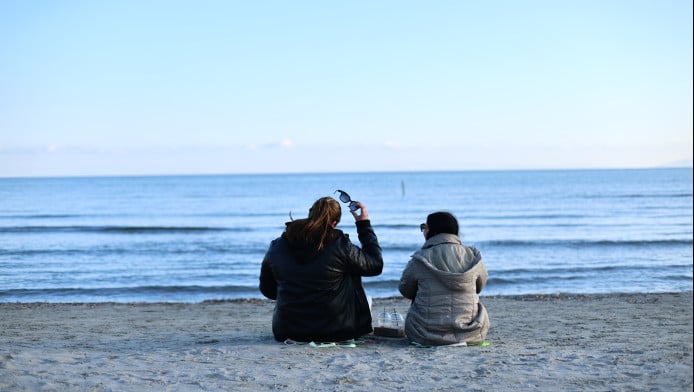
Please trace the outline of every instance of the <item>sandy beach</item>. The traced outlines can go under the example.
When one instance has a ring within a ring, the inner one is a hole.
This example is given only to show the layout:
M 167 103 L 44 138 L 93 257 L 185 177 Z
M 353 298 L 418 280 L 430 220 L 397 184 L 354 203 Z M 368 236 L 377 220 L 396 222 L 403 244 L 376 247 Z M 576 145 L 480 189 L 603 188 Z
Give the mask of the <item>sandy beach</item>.
M 0 391 L 132 391 L 155 390 L 189 391 L 246 390 L 328 391 L 451 390 L 486 391 L 577 391 L 581 390 L 616 391 L 660 390 L 665 391 L 692 391 L 692 292 L 659 294 L 576 295 L 497 297 L 482 297 L 492 319 L 487 346 L 420 348 L 409 345 L 405 339 L 372 336 L 359 341 L 356 347 L 314 347 L 304 344 L 289 345 L 274 341 L 269 328 L 274 302 L 259 299 L 205 302 L 196 304 L 174 303 L 98 304 L 0 303 Z M 402 298 L 374 299 L 374 313 L 383 307 L 406 314 L 409 302 Z

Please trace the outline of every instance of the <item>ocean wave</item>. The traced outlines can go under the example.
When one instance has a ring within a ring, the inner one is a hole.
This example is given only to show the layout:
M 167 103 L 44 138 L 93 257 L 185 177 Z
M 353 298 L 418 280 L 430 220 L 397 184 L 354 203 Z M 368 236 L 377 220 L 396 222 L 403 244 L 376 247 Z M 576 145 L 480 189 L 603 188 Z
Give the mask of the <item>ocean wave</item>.
M 138 217 L 138 214 L 118 213 L 92 213 L 70 214 L 55 214 L 48 213 L 44 214 L 0 214 L 0 219 L 14 220 L 19 219 L 33 220 L 52 219 L 83 219 L 87 218 L 91 219 L 110 218 L 127 218 Z M 258 212 L 241 211 L 237 212 L 204 212 L 200 213 L 192 212 L 174 212 L 168 213 L 159 211 L 158 216 L 191 217 L 203 217 L 214 218 L 235 217 L 244 218 L 267 217 L 286 217 L 287 222 L 289 218 L 288 212 Z
M 560 267 L 517 268 L 513 269 L 488 269 L 488 285 L 512 285 L 530 283 L 540 285 L 546 282 L 553 282 L 557 280 L 590 280 L 608 274 L 623 274 L 641 276 L 651 276 L 659 274 L 659 278 L 670 279 L 692 279 L 692 263 L 688 264 L 632 265 L 615 266 L 611 265 Z M 399 282 L 399 277 L 386 279 L 372 278 L 366 282 L 364 286 L 376 289 L 397 286 Z
M 75 214 L 10 214 L 8 215 L 0 214 L 0 219 L 30 219 L 28 220 L 35 219 L 60 219 L 77 218 L 81 218 L 90 216 L 91 215 Z
M 240 295 L 259 294 L 256 286 L 237 286 L 233 285 L 217 286 L 177 285 L 173 286 L 146 286 L 124 287 L 80 288 L 58 288 L 10 289 L 0 290 L 0 302 L 6 302 L 9 298 L 19 301 L 23 298 L 32 298 L 45 297 L 58 301 L 62 298 L 114 299 L 134 297 L 143 298 L 174 297 L 179 299 L 189 295 L 193 297 L 206 296 L 225 296 L 236 297 Z
M 643 240 L 576 240 L 572 239 L 564 240 L 500 240 L 482 241 L 476 244 L 476 246 L 495 247 L 544 247 L 553 246 L 580 247 L 587 246 L 600 247 L 629 246 L 669 246 L 692 245 L 692 239 L 665 239 Z
M 214 232 L 248 232 L 252 229 L 244 228 L 210 227 L 206 226 L 132 226 L 104 225 L 97 226 L 75 225 L 67 226 L 18 226 L 4 227 L 0 228 L 0 233 L 52 233 L 65 232 L 88 233 L 105 233 L 128 234 L 161 234 L 184 233 L 190 234 Z
M 605 195 L 601 194 L 591 195 L 584 196 L 584 198 L 591 199 L 629 199 L 652 198 L 692 198 L 693 194 L 690 192 L 686 192 L 682 193 L 667 193 L 663 194 L 657 193 L 648 194 L 644 193 L 622 194 Z
M 685 266 L 624 267 L 568 268 L 522 269 L 502 271 L 491 271 L 483 294 L 529 294 L 561 291 L 567 293 L 593 293 L 631 291 L 635 290 L 645 292 L 665 290 L 676 291 L 692 290 L 691 265 Z M 0 290 L 0 302 L 199 302 L 209 300 L 247 298 L 263 298 L 257 287 L 257 279 L 250 279 L 247 284 L 223 285 L 153 285 L 106 287 L 56 287 L 14 288 Z M 368 295 L 378 298 L 400 295 L 398 290 L 399 278 L 392 277 L 370 278 L 363 282 Z
M 256 256 L 261 260 L 268 248 L 270 242 L 251 242 L 238 244 L 231 240 L 227 241 L 210 240 L 197 237 L 201 240 L 182 242 L 174 238 L 163 241 L 88 246 L 67 248 L 32 248 L 30 244 L 14 247 L 7 246 L 0 250 L 0 257 L 40 258 L 45 257 L 115 257 L 131 255 L 154 255 L 161 259 L 173 256 L 195 255 L 197 257 L 203 257 L 218 255 L 233 255 Z M 666 248 L 671 247 L 692 246 L 692 239 L 665 239 L 661 240 L 499 240 L 472 242 L 463 241 L 468 245 L 487 251 L 494 248 L 518 248 L 523 250 L 561 248 L 579 248 L 656 247 Z M 400 255 L 404 254 L 410 255 L 422 247 L 422 242 L 400 244 L 382 241 L 381 246 L 384 255 L 395 254 Z M 181 229 L 180 233 L 192 234 L 197 233 Z M 138 232 L 124 231 L 116 233 L 131 234 Z M 142 232 L 157 234 L 157 230 Z

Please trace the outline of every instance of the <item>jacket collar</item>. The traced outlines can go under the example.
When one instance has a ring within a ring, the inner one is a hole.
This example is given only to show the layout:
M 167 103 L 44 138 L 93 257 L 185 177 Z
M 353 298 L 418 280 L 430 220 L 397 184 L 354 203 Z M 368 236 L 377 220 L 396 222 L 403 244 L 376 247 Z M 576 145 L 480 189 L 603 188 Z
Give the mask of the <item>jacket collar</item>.
M 422 249 L 430 248 L 434 246 L 442 244 L 447 243 L 462 245 L 462 242 L 458 236 L 453 234 L 442 233 L 434 236 L 430 238 L 423 244 Z

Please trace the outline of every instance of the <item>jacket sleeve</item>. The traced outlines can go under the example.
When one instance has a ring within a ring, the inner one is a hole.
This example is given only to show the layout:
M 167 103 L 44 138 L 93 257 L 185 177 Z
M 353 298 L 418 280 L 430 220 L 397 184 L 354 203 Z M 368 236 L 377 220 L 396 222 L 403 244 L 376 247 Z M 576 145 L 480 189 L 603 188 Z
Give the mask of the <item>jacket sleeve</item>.
M 399 290 L 402 295 L 406 298 L 414 300 L 417 292 L 418 286 L 418 281 L 416 275 L 414 271 L 416 262 L 414 259 L 410 259 L 402 274 L 399 285 Z
M 272 251 L 273 244 L 271 244 L 269 249 L 266 254 L 262 262 L 259 280 L 259 289 L 264 296 L 270 299 L 275 300 L 277 296 L 277 282 L 275 278 L 271 268 L 269 259 Z
M 376 276 L 382 273 L 383 267 L 382 251 L 374 231 L 369 220 L 356 222 L 358 237 L 361 245 L 361 249 L 349 242 L 349 246 L 348 257 L 359 275 L 364 276 Z
M 484 288 L 486 285 L 488 278 L 488 272 L 486 268 L 486 267 L 482 261 L 479 262 L 480 266 L 480 273 L 477 277 L 476 282 L 476 290 L 477 294 L 481 293 L 481 292 Z

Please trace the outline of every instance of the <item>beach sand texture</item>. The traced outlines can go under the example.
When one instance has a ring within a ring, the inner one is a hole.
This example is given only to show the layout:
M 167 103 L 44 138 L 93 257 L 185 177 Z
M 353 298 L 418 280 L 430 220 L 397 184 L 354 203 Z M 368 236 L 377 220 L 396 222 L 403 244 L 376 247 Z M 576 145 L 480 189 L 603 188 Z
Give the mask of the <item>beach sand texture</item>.
M 314 348 L 309 345 L 287 345 L 273 340 L 270 326 L 274 302 L 257 299 L 207 302 L 196 304 L 174 303 L 98 304 L 0 303 L 0 391 L 132 391 L 155 390 L 190 391 L 245 390 L 330 391 L 460 390 L 473 391 L 641 391 L 645 390 L 692 391 L 692 292 L 657 294 L 561 295 L 502 297 L 480 297 L 489 309 L 492 325 L 488 337 L 489 346 L 417 348 L 400 338 L 368 337 L 353 348 L 341 347 Z M 402 298 L 374 299 L 374 314 L 384 308 L 406 314 L 409 302 Z

